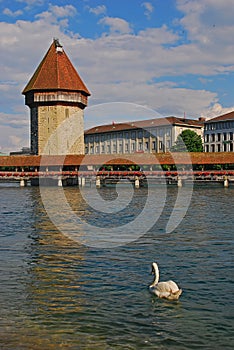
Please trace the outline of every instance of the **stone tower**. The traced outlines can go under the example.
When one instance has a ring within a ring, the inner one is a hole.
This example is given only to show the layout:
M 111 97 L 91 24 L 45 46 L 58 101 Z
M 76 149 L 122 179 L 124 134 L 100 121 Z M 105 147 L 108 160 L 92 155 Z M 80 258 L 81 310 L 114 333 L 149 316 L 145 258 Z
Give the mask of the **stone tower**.
M 84 115 L 83 111 L 87 104 L 88 97 L 90 93 L 77 72 L 57 39 L 54 39 L 52 44 L 27 85 L 22 92 L 25 96 L 25 104 L 29 106 L 30 110 L 31 128 L 31 153 L 36 155 L 49 154 L 57 155 L 62 154 L 84 154 L 84 123 L 83 121 Z

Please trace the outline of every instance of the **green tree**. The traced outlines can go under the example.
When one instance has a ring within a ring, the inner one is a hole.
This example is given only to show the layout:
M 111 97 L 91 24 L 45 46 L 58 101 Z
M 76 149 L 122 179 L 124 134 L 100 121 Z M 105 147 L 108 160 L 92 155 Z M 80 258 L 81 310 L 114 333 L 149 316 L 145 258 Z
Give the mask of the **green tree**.
M 171 151 L 174 152 L 187 152 L 185 151 L 192 152 L 203 152 L 202 137 L 195 132 L 189 129 L 186 129 L 179 135 L 178 136 L 174 146 L 171 147 Z

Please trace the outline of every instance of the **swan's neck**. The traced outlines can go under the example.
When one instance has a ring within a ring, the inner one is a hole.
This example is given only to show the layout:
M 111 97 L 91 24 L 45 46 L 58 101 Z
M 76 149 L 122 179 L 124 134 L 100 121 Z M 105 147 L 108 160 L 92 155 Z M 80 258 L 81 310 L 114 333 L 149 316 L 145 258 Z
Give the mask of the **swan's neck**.
M 154 286 L 158 284 L 159 280 L 159 271 L 158 267 L 156 263 L 154 263 L 153 266 L 155 278 L 153 283 L 152 286 Z

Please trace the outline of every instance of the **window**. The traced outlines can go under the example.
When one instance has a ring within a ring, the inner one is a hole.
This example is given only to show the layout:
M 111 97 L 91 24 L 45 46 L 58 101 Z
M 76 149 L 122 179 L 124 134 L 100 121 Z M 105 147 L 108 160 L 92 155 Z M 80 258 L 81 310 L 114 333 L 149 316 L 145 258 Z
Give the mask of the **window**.
M 131 151 L 134 152 L 135 152 L 136 148 L 135 146 L 135 142 L 132 142 L 131 145 Z
M 143 143 L 140 141 L 138 144 L 138 151 L 142 151 L 143 149 Z
M 164 133 L 163 130 L 164 129 L 159 129 L 159 136 L 161 136 L 162 137 Z M 181 129 L 181 133 L 183 131 L 182 127 Z
M 214 142 L 215 140 L 215 134 L 211 134 L 211 141 Z
M 166 135 L 169 136 L 171 135 L 171 131 L 168 127 L 166 130 Z
M 125 143 L 125 152 L 128 153 L 129 151 L 129 147 L 128 143 Z
M 152 150 L 156 150 L 156 141 L 153 141 L 152 144 Z
M 219 132 L 217 135 L 217 140 L 220 141 L 221 141 L 221 134 Z
M 145 143 L 145 151 L 148 151 L 149 147 L 149 142 L 147 140 Z

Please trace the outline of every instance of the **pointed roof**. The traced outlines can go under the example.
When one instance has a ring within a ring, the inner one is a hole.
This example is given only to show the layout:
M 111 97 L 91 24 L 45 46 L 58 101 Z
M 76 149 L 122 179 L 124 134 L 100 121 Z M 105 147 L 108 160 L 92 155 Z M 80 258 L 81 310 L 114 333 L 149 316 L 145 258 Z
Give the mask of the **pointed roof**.
M 46 90 L 61 90 L 78 91 L 82 92 L 86 95 L 90 95 L 89 91 L 85 85 L 63 49 L 62 45 L 59 43 L 58 39 L 54 39 L 49 49 L 44 57 L 30 80 L 21 94 L 25 94 L 30 91 L 35 90 L 39 91 Z

